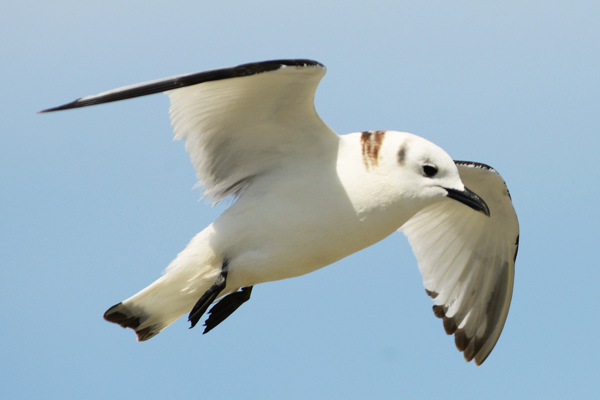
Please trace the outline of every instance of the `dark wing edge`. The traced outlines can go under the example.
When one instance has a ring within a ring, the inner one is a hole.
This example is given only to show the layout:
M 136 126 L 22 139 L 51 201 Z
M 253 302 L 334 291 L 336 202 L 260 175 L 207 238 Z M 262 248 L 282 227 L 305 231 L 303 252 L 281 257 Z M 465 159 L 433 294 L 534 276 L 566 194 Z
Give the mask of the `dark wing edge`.
M 89 96 L 83 97 L 69 103 L 59 106 L 39 111 L 39 113 L 45 113 L 84 107 L 112 102 L 159 93 L 188 86 L 194 85 L 206 82 L 248 76 L 273 71 L 284 67 L 301 66 L 316 66 L 324 68 L 323 64 L 309 59 L 283 59 L 281 60 L 275 60 L 243 64 L 235 67 L 225 68 L 190 74 L 183 75 L 131 85 Z

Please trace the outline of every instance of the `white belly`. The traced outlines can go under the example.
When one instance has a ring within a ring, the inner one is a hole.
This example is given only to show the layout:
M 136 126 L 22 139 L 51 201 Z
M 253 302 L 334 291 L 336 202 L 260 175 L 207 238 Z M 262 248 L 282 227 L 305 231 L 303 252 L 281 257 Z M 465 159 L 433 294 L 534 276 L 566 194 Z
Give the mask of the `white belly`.
M 215 237 L 211 246 L 229 262 L 228 286 L 233 288 L 253 285 L 258 283 L 289 278 L 305 274 L 328 265 L 375 243 L 385 238 L 399 228 L 405 222 L 400 220 L 395 221 L 391 218 L 380 218 L 376 215 L 359 215 L 349 199 L 344 200 L 344 193 L 338 192 L 337 200 L 331 200 L 331 187 L 327 198 L 317 193 L 288 193 L 284 201 L 286 205 L 285 209 L 264 209 L 261 202 L 243 201 L 235 204 L 220 217 L 213 225 Z

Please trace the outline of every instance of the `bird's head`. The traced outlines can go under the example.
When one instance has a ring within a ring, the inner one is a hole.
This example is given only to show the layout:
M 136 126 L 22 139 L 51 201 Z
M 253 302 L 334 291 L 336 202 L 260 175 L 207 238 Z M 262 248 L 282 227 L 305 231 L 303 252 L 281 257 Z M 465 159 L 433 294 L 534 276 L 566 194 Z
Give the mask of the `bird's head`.
M 408 133 L 388 131 L 385 134 L 385 144 L 381 145 L 382 172 L 389 177 L 388 184 L 394 187 L 390 188 L 402 197 L 404 202 L 410 201 L 420 208 L 427 205 L 445 198 L 453 199 L 467 206 L 488 216 L 490 212 L 488 207 L 484 200 L 465 186 L 462 182 L 456 165 L 450 156 L 439 147 L 423 138 Z

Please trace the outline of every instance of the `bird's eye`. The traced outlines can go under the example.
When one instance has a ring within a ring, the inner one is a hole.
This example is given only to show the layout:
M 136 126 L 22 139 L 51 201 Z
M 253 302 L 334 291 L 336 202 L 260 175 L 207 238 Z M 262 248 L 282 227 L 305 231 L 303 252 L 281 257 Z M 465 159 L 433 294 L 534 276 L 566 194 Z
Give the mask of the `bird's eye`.
M 429 164 L 427 164 L 423 166 L 423 171 L 424 175 L 428 177 L 432 177 L 436 175 L 438 171 L 437 167 L 434 166 Z

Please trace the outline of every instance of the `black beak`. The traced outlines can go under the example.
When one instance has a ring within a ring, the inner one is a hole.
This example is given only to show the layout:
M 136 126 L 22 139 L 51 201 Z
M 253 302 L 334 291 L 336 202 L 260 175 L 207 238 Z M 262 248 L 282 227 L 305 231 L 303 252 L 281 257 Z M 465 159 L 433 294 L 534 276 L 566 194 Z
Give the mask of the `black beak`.
M 489 208 L 483 199 L 469 189 L 465 187 L 463 191 L 453 189 L 445 188 L 447 192 L 447 197 L 451 198 L 460 202 L 466 205 L 475 210 L 483 213 L 487 216 L 490 217 L 490 212 Z

